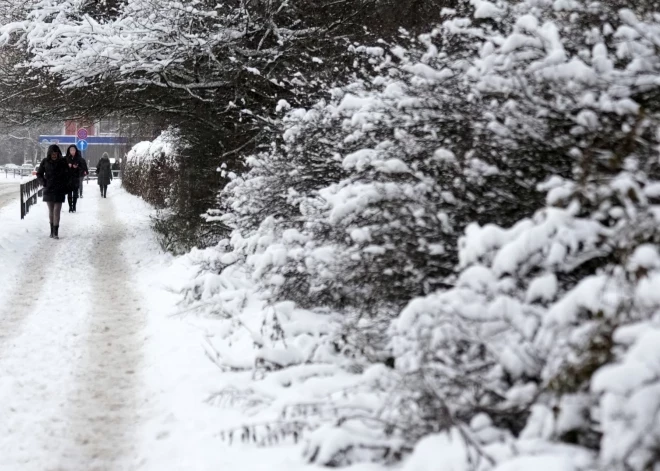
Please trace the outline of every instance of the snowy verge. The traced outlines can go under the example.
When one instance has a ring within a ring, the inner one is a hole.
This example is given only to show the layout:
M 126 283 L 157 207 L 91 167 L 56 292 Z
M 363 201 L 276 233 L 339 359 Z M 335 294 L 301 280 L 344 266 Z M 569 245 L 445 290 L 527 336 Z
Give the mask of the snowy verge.
M 18 198 L 18 178 L 15 185 L 10 186 L 16 190 L 16 196 L 9 201 L 4 206 L 0 207 L 0 288 L 0 306 L 2 306 L 5 298 L 11 293 L 17 278 L 23 267 L 24 262 L 28 260 L 35 247 L 47 236 L 49 232 L 47 206 L 40 201 L 31 207 L 29 212 L 22 221 L 20 217 L 20 206 Z M 27 296 L 32 289 L 29 285 L 19 289 L 24 289 Z M 37 273 L 39 267 L 35 267 L 35 280 Z
M 223 407 L 213 398 L 213 393 L 235 383 L 236 378 L 221 371 L 206 355 L 208 340 L 218 333 L 218 321 L 178 307 L 180 287 L 190 280 L 196 268 L 183 258 L 176 258 L 162 252 L 150 227 L 150 218 L 153 210 L 147 203 L 117 188 L 109 197 L 116 206 L 120 218 L 131 229 L 121 251 L 136 275 L 133 281 L 143 294 L 143 304 L 148 307 L 145 337 L 144 384 L 144 397 L 139 399 L 145 404 L 144 420 L 140 431 L 143 469 L 192 470 L 199 471 L 223 469 L 276 470 L 293 470 L 304 469 L 297 452 L 289 446 L 257 450 L 246 446 L 230 446 L 220 434 L 229 424 L 241 424 L 247 418 L 237 409 Z
M 191 274 L 180 286 L 188 310 L 217 318 L 217 327 L 205 326 L 204 352 L 219 369 L 212 403 L 232 410 L 217 427 L 223 441 L 275 446 L 305 439 L 304 458 L 333 468 L 371 459 L 386 466 L 410 455 L 404 466 L 412 470 L 434 469 L 509 471 L 543 466 L 553 470 L 601 469 L 645 471 L 658 462 L 659 380 L 657 341 L 660 271 L 657 133 L 660 110 L 647 97 L 658 90 L 656 46 L 660 40 L 657 17 L 646 4 L 638 14 L 616 7 L 560 1 L 474 2 L 473 18 L 450 17 L 438 30 L 420 38 L 426 53 L 392 48 L 373 81 L 346 87 L 309 110 L 291 110 L 284 119 L 283 144 L 248 159 L 252 169 L 229 183 L 219 198 L 226 207 L 208 213 L 236 230 L 210 251 L 195 250 L 176 261 L 176 275 Z M 433 464 L 425 458 L 436 448 L 447 461 Z M 456 41 L 457 54 L 446 49 L 449 36 Z

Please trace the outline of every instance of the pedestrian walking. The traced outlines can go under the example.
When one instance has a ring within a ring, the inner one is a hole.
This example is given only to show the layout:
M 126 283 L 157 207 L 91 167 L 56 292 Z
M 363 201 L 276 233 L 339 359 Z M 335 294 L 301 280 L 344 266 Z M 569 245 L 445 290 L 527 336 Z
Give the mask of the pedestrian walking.
M 67 152 L 66 159 L 69 170 L 68 205 L 69 204 L 69 213 L 75 213 L 77 209 L 77 204 L 82 178 L 86 173 L 86 166 L 81 154 L 76 145 L 72 145 L 68 147 Z
M 87 163 L 83 157 L 82 159 L 82 153 L 81 155 L 81 159 L 80 159 L 82 163 L 83 169 L 79 178 L 79 193 L 78 191 L 79 198 L 83 198 L 83 183 L 89 172 Z
M 70 173 L 66 160 L 62 155 L 60 148 L 56 145 L 51 145 L 48 149 L 46 158 L 42 160 L 37 173 L 37 177 L 43 187 L 43 201 L 47 203 L 49 212 L 49 218 L 51 231 L 50 238 L 59 239 L 59 227 L 61 210 L 65 197 L 68 192 Z
M 112 173 L 113 178 L 119 178 L 120 176 L 120 168 L 121 170 L 119 159 L 115 159 L 115 162 L 113 163 L 111 167 Z
M 98 183 L 100 187 L 101 194 L 103 198 L 107 198 L 107 186 L 111 183 L 112 177 L 111 165 L 108 154 L 104 153 L 99 161 L 97 165 L 97 175 Z

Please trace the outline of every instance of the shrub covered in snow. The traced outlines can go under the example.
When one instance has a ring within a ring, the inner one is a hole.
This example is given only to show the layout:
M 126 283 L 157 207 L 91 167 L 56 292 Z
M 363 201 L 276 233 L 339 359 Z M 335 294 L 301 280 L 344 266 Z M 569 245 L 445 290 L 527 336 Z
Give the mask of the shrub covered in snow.
M 266 220 L 276 233 L 279 257 L 259 272 L 263 283 L 273 287 L 276 298 L 293 300 L 304 306 L 328 306 L 371 314 L 396 313 L 413 296 L 427 294 L 446 284 L 454 272 L 457 237 L 470 221 L 509 223 L 530 213 L 544 201 L 535 185 L 551 174 L 567 174 L 571 168 L 561 146 L 551 139 L 549 126 L 535 131 L 543 136 L 532 143 L 526 141 L 527 134 L 517 128 L 512 135 L 500 137 L 491 130 L 493 119 L 509 117 L 509 113 L 483 112 L 483 108 L 499 108 L 474 93 L 472 82 L 466 79 L 467 65 L 462 57 L 439 52 L 434 35 L 427 35 L 407 50 L 396 46 L 387 53 L 381 48 L 360 48 L 373 56 L 374 74 L 369 82 L 361 81 L 344 88 L 332 90 L 330 97 L 309 110 L 291 109 L 283 118 L 283 144 L 249 159 L 250 172 L 234 180 L 220 196 L 229 211 L 225 221 L 249 234 Z M 541 150 L 546 160 L 541 166 L 537 158 Z
M 177 151 L 178 140 L 175 132 L 171 130 L 163 133 L 153 141 L 145 141 L 137 144 L 128 152 L 122 182 L 123 186 L 130 192 L 141 197 L 155 207 L 160 209 L 165 208 L 172 204 L 173 186 L 176 181 L 176 174 L 178 170 Z
M 160 210 L 154 221 L 154 226 L 161 237 L 161 243 L 165 249 L 181 255 L 196 246 L 202 247 L 214 245 L 226 232 L 225 226 L 214 221 L 204 221 L 200 224 L 200 215 L 193 209 L 206 203 L 198 201 L 209 192 L 205 184 L 210 180 L 218 180 L 219 173 L 199 166 L 190 156 L 191 144 L 184 140 L 178 130 L 169 128 L 153 141 L 146 141 L 136 144 L 128 154 L 122 183 L 129 192 L 141 197 Z

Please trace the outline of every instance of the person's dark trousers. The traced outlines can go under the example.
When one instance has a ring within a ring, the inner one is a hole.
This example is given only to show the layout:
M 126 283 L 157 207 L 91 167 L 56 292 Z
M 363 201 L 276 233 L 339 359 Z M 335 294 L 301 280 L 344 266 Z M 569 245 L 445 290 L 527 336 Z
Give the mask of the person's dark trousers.
M 78 196 L 78 191 L 76 190 L 72 190 L 74 191 L 69 192 L 67 196 L 68 199 L 69 209 L 70 212 L 76 212 L 76 207 Z
M 108 197 L 107 196 L 107 191 L 108 185 L 102 185 L 101 188 L 101 193 L 104 198 Z
M 51 227 L 51 237 L 55 239 L 59 239 L 58 233 L 62 203 L 57 202 L 47 202 L 48 209 L 49 213 L 49 219 Z

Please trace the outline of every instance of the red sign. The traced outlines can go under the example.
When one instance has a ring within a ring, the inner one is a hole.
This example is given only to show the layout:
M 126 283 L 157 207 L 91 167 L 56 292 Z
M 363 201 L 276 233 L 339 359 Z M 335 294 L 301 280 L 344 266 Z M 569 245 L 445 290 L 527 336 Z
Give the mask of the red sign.
M 77 134 L 78 139 L 84 140 L 85 139 L 88 137 L 88 133 L 86 129 L 82 128 L 80 129 L 78 129 Z

